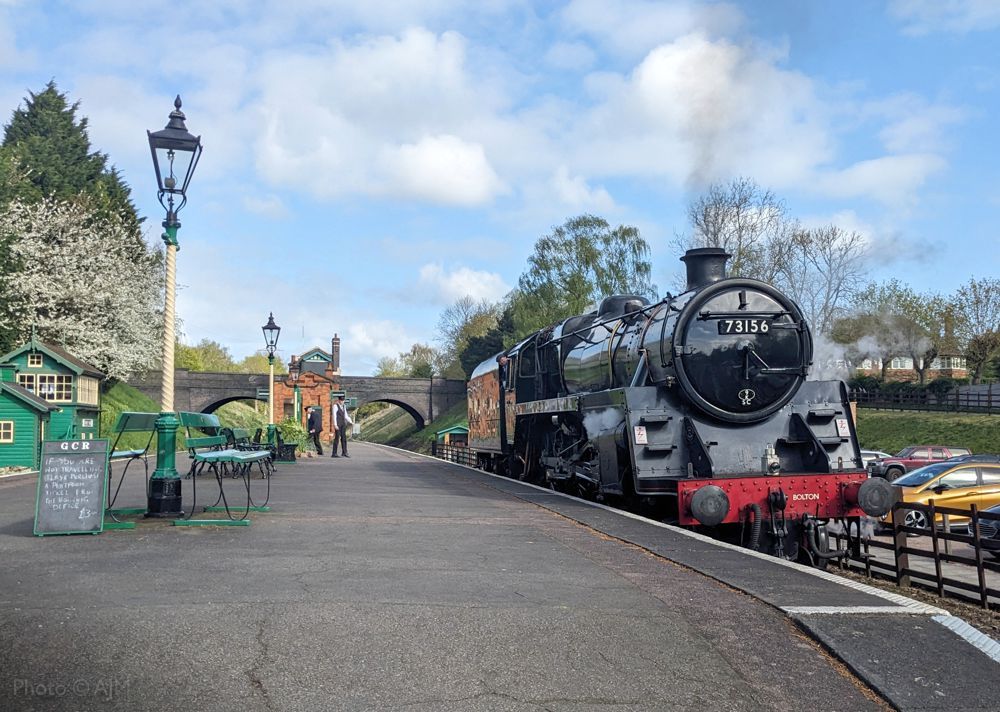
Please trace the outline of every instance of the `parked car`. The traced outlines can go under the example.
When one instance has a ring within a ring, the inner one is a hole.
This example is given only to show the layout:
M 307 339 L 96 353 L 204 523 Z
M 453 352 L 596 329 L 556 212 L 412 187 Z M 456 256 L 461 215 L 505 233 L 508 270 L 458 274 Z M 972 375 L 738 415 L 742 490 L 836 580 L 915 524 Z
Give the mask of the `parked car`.
M 1000 559 L 1000 520 L 984 519 L 980 519 L 980 527 L 981 547 L 995 558 Z M 980 512 L 1000 515 L 1000 505 L 989 507 Z M 969 526 L 969 535 L 974 536 L 971 520 Z
M 861 450 L 860 453 L 863 466 L 866 470 L 871 462 L 880 459 L 884 459 L 892 457 L 890 454 L 879 451 L 865 450 Z
M 952 461 L 933 463 L 917 469 L 893 481 L 893 486 L 899 490 L 899 499 L 904 502 L 927 504 L 933 499 L 936 506 L 968 510 L 973 503 L 981 510 L 1000 504 L 1000 462 L 996 456 L 988 455 L 957 458 Z M 928 528 L 928 517 L 923 511 L 907 510 L 904 521 L 905 525 L 920 528 Z M 949 525 L 967 522 L 968 517 L 949 515 Z M 883 521 L 889 525 L 892 521 L 892 512 Z M 936 519 L 939 523 L 944 519 L 938 514 Z
M 882 477 L 890 481 L 894 480 L 907 472 L 935 462 L 941 462 L 957 456 L 966 456 L 971 454 L 970 449 L 957 447 L 933 445 L 918 445 L 905 447 L 896 455 L 874 461 L 868 465 L 869 476 L 876 477 Z

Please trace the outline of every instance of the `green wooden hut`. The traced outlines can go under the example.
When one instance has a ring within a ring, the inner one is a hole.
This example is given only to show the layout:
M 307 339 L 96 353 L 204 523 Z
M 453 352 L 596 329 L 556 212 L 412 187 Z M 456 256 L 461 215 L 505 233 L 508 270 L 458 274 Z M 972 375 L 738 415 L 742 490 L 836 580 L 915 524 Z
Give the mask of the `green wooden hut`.
M 16 384 L 56 408 L 50 415 L 48 427 L 45 433 L 45 439 L 92 439 L 99 437 L 100 419 L 100 383 L 106 375 L 94 367 L 80 360 L 59 347 L 43 342 L 32 336 L 30 341 L 0 358 L 0 363 L 13 364 L 16 370 Z
M 464 447 L 468 446 L 468 437 L 469 429 L 467 425 L 459 424 L 436 432 L 436 440 L 445 445 Z
M 46 437 L 51 414 L 59 408 L 15 383 L 16 368 L 14 364 L 0 363 L 0 467 L 20 467 L 34 469 L 38 469 L 39 443 Z

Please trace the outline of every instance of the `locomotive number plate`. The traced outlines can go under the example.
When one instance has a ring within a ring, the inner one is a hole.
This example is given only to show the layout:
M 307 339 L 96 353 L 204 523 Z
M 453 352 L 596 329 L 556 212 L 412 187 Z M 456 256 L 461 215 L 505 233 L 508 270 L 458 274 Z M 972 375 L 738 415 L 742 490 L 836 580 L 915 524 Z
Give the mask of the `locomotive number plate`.
M 766 334 L 770 332 L 770 320 L 761 318 L 738 318 L 736 319 L 720 319 L 718 322 L 718 330 L 719 334 Z

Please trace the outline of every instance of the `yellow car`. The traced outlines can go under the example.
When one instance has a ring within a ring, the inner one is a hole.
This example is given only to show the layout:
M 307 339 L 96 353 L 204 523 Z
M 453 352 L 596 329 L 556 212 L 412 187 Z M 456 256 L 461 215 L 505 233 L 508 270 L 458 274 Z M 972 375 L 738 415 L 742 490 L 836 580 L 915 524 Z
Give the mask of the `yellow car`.
M 970 455 L 930 464 L 915 470 L 893 481 L 892 485 L 899 490 L 901 501 L 926 504 L 933 498 L 935 506 L 968 510 L 974 503 L 980 510 L 1000 504 L 1000 457 L 989 455 Z M 904 525 L 922 528 L 928 528 L 928 515 L 921 511 L 906 511 Z M 949 525 L 968 521 L 968 517 L 949 515 Z M 891 511 L 884 521 L 890 525 L 892 518 Z M 938 514 L 935 519 L 940 523 L 943 518 Z

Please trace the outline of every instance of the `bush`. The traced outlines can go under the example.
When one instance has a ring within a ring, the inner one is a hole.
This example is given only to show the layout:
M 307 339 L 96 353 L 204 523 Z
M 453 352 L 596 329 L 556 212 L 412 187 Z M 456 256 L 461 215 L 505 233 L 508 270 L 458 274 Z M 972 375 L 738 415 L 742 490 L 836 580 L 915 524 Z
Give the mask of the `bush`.
M 306 430 L 298 421 L 293 418 L 287 418 L 277 426 L 282 438 L 284 442 L 298 444 L 297 450 L 301 450 L 312 445 L 311 441 L 307 436 Z
M 882 381 L 878 377 L 869 375 L 861 375 L 853 378 L 848 381 L 848 388 L 870 393 L 874 393 L 880 391 L 883 385 Z
M 933 380 L 926 386 L 926 390 L 934 395 L 935 397 L 940 398 L 952 390 L 957 384 L 956 380 L 948 377 L 941 377 Z

